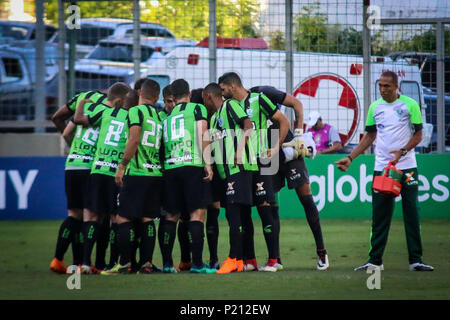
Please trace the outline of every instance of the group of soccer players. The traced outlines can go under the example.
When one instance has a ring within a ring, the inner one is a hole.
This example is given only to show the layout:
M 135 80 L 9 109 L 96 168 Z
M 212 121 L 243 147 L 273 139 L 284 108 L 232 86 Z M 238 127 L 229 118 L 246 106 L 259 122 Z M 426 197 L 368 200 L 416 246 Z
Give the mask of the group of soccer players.
M 301 102 L 290 95 L 269 86 L 263 86 L 245 89 L 237 73 L 230 72 L 221 76 L 217 83 L 211 83 L 202 89 L 190 90 L 189 85 L 184 79 L 177 79 L 163 89 L 164 110 L 158 112 L 156 106 L 161 88 L 155 80 L 141 79 L 135 83 L 133 90 L 125 83 L 115 83 L 104 92 L 89 91 L 78 94 L 56 112 L 51 119 L 70 147 L 65 173 L 68 216 L 60 226 L 54 258 L 49 268 L 58 273 L 67 273 L 63 259 L 68 247 L 72 243 L 73 263 L 83 274 L 151 273 L 155 272 L 174 273 L 185 270 L 195 273 L 225 273 L 260 270 L 274 272 L 283 269 L 280 254 L 280 223 L 277 195 L 287 180 L 288 188 L 295 189 L 304 210 L 316 243 L 318 260 L 317 270 L 326 270 L 329 266 L 328 256 L 324 245 L 318 212 L 312 197 L 304 157 L 314 157 L 315 147 L 312 138 L 303 132 L 303 112 Z M 261 219 L 268 256 L 267 264 L 258 267 L 254 246 L 254 231 L 251 213 L 254 205 Z M 224 208 L 229 227 L 229 255 L 221 264 L 217 252 L 219 231 L 218 219 L 220 207 Z M 290 124 L 279 108 L 280 104 L 293 108 L 296 115 L 296 127 L 293 134 L 289 128 Z M 157 236 L 164 266 L 160 269 L 152 263 Z M 181 259 L 177 269 L 174 265 L 172 253 L 176 237 L 180 243 Z M 205 225 L 209 254 L 209 263 L 204 263 L 203 256 Z M 96 248 L 95 264 L 90 263 L 94 244 Z M 105 256 L 110 243 L 110 259 L 107 265 Z M 159 220 L 158 229 L 154 220 Z M 139 249 L 139 262 L 136 256 Z

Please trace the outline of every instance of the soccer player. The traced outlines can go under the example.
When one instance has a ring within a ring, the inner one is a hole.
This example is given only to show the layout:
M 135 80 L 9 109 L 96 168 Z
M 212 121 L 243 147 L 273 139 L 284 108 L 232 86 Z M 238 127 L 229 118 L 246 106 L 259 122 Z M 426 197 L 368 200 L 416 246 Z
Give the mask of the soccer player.
M 267 96 L 262 93 L 255 93 L 247 91 L 242 85 L 240 77 L 235 72 L 228 72 L 219 78 L 219 84 L 222 89 L 222 95 L 227 99 L 231 98 L 239 101 L 241 106 L 249 116 L 255 128 L 255 138 L 259 170 L 253 179 L 254 204 L 257 208 L 260 217 L 262 222 L 263 232 L 268 252 L 268 262 L 258 269 L 262 271 L 269 271 L 273 272 L 277 271 L 278 258 L 277 241 L 276 233 L 274 229 L 274 221 L 273 210 L 271 206 L 275 201 L 275 193 L 273 187 L 272 175 L 262 173 L 263 167 L 267 165 L 267 161 L 262 159 L 276 157 L 287 134 L 289 129 L 289 122 L 283 114 L 270 100 Z M 256 270 L 257 266 L 254 249 L 253 240 L 253 224 L 251 220 L 251 215 L 246 215 L 248 220 L 243 221 L 244 235 L 244 246 L 246 270 Z M 278 141 L 274 145 L 272 149 L 268 142 L 268 129 L 267 120 L 277 121 L 280 125 Z
M 103 274 L 128 273 L 132 267 L 133 237 L 140 237 L 140 252 L 141 260 L 139 273 L 146 274 L 151 273 L 157 270 L 152 263 L 152 259 L 155 245 L 156 231 L 154 219 L 159 218 L 162 199 L 163 182 L 162 177 L 162 169 L 160 161 L 160 150 L 162 138 L 162 123 L 153 105 L 158 101 L 160 89 L 159 85 L 155 80 L 147 79 L 141 86 L 138 105 L 131 108 L 128 113 L 128 123 L 129 135 L 123 156 L 115 175 L 116 184 L 121 188 L 119 199 L 119 213 L 116 220 L 119 225 L 118 240 L 120 259 L 118 264 L 108 271 L 103 271 Z M 134 220 L 138 224 L 133 224 Z
M 403 214 L 409 259 L 409 271 L 434 271 L 433 267 L 422 262 L 422 248 L 418 207 L 418 191 L 419 187 L 417 165 L 414 149 L 420 142 L 422 138 L 422 123 L 420 107 L 415 100 L 402 94 L 398 94 L 398 77 L 396 73 L 391 71 L 384 71 L 378 81 L 381 98 L 370 105 L 366 122 L 366 133 L 356 148 L 346 157 L 335 162 L 340 171 L 346 171 L 352 162 L 374 142 L 376 143 L 374 177 L 379 176 L 390 161 L 399 169 L 403 171 L 401 193 Z M 387 241 L 396 198 L 389 195 L 384 195 L 373 189 L 372 200 L 372 226 L 370 238 L 369 261 L 354 271 L 379 268 L 384 269 L 382 258 Z
M 89 108 L 88 100 L 83 100 L 77 108 L 75 113 L 74 122 L 84 126 L 101 127 L 98 136 L 97 147 L 92 166 L 89 184 L 90 186 L 90 195 L 88 207 L 91 210 L 84 220 L 83 229 L 84 244 L 83 261 L 80 272 L 88 274 L 92 272 L 90 268 L 92 248 L 97 239 L 100 225 L 106 217 L 112 216 L 114 221 L 114 216 L 117 212 L 117 204 L 118 188 L 115 183 L 114 178 L 118 164 L 123 154 L 127 136 L 126 123 L 128 111 L 124 105 L 124 101 L 127 94 L 131 89 L 127 84 L 118 82 L 111 86 L 108 91 L 108 97 L 106 102 L 95 107 L 91 114 L 85 115 L 83 111 L 84 104 L 87 103 Z
M 77 106 L 80 101 L 86 98 L 90 99 L 94 104 L 105 102 L 107 95 L 96 91 L 87 91 L 76 95 L 69 102 L 63 106 L 52 116 L 52 120 L 57 128 L 62 134 L 70 149 L 65 166 L 65 187 L 67 200 L 68 216 L 62 223 L 59 230 L 54 258 L 49 266 L 51 270 L 58 273 L 66 273 L 66 268 L 63 259 L 69 245 L 72 243 L 73 261 L 74 266 L 82 263 L 82 245 L 80 236 L 83 219 L 83 212 L 87 207 L 88 185 L 88 180 L 95 150 L 96 141 L 98 134 L 98 128 L 85 128 L 81 126 L 76 127 L 71 120 L 66 127 L 66 120 L 73 116 Z M 86 109 L 85 112 L 89 113 L 91 110 Z
M 211 182 L 212 193 L 213 199 L 213 203 L 208 206 L 206 214 L 206 234 L 208 245 L 209 252 L 210 256 L 209 266 L 210 268 L 219 269 L 220 265 L 218 261 L 218 255 L 217 251 L 218 245 L 219 229 L 218 218 L 220 211 L 220 203 L 221 193 L 217 191 L 219 182 L 221 180 L 218 174 L 216 166 L 212 163 L 213 173 L 213 178 Z M 191 91 L 191 97 L 190 101 L 195 103 L 199 103 L 204 105 L 203 94 L 203 88 L 199 88 Z M 208 113 L 207 115 L 208 123 L 211 118 L 212 114 L 210 111 L 210 108 L 207 108 Z
M 280 169 L 278 173 L 273 176 L 275 193 L 278 193 L 284 185 L 286 180 L 289 189 L 295 189 L 298 198 L 304 209 L 307 221 L 315 239 L 316 251 L 318 258 L 316 266 L 318 270 L 325 270 L 329 268 L 329 262 L 327 252 L 325 247 L 320 222 L 319 213 L 313 199 L 309 181 L 309 175 L 305 164 L 304 157 L 307 156 L 313 157 L 314 152 L 308 152 L 304 149 L 300 157 L 295 157 L 288 162 L 283 151 L 279 153 Z M 251 92 L 260 92 L 265 94 L 274 104 L 287 106 L 293 109 L 296 117 L 296 125 L 293 136 L 290 131 L 285 140 L 290 145 L 300 148 L 302 144 L 308 145 L 306 136 L 303 135 L 303 106 L 301 102 L 293 96 L 277 89 L 271 86 L 258 86 L 250 89 Z M 274 230 L 278 239 L 280 231 L 279 205 L 272 206 L 274 219 Z M 277 239 L 278 263 L 278 268 L 282 270 L 282 263 L 279 254 L 279 241 Z M 275 120 L 269 130 L 276 129 L 280 126 Z M 313 143 L 310 147 L 314 148 Z M 303 149 L 299 149 L 301 153 Z
M 190 92 L 188 83 L 183 79 L 177 79 L 170 84 L 176 105 L 164 122 L 164 148 L 165 152 L 164 169 L 165 188 L 164 197 L 164 208 L 167 213 L 161 223 L 160 227 L 164 236 L 161 249 L 163 256 L 164 273 L 177 273 L 173 266 L 172 253 L 177 220 L 185 208 L 189 215 L 189 232 L 191 239 L 192 265 L 190 273 L 215 273 L 216 270 L 203 263 L 202 255 L 204 239 L 204 231 L 205 209 L 211 202 L 210 181 L 212 177 L 212 171 L 209 159 L 205 159 L 203 152 L 209 143 L 205 137 L 207 131 L 206 108 L 202 104 L 190 103 Z
M 219 274 L 225 274 L 233 272 L 242 272 L 244 268 L 243 253 L 243 236 L 242 223 L 243 219 L 248 219 L 247 215 L 251 215 L 251 209 L 253 197 L 250 187 L 253 181 L 253 174 L 259 170 L 256 159 L 256 153 L 251 142 L 253 129 L 251 121 L 238 101 L 230 99 L 223 101 L 221 87 L 215 83 L 211 83 L 203 89 L 203 98 L 208 110 L 212 115 L 210 121 L 210 134 L 212 142 L 211 148 L 218 173 L 223 181 L 223 186 L 218 188 L 221 206 L 225 207 L 225 211 L 229 226 L 229 240 L 230 246 L 229 255 L 217 272 Z

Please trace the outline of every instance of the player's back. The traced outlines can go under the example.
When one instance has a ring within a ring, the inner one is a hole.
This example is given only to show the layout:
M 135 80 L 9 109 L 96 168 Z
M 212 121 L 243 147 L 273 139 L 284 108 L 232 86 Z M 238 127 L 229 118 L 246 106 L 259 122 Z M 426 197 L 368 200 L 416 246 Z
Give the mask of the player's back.
M 175 107 L 163 122 L 164 132 L 164 139 L 165 157 L 164 168 L 168 170 L 179 167 L 186 166 L 194 166 L 203 167 L 204 163 L 201 151 L 201 146 L 197 131 L 197 121 L 203 120 L 207 120 L 207 111 L 205 105 L 194 103 L 181 103 L 175 106 Z
M 105 105 L 98 105 L 90 119 L 92 126 L 100 125 L 100 128 L 96 152 L 93 165 L 90 173 L 96 173 L 114 176 L 119 163 L 122 157 L 126 145 L 128 128 L 127 122 L 128 110 L 121 107 L 112 108 Z

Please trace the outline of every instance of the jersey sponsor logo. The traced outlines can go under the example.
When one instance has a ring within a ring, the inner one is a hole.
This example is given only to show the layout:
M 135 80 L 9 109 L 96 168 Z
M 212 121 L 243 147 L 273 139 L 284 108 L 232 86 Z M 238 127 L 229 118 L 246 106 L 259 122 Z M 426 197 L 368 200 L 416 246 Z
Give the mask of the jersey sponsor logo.
M 413 177 L 414 173 L 413 171 L 409 173 L 405 173 L 406 179 L 405 181 L 408 186 L 414 185 L 418 185 L 418 181 Z
M 162 168 L 161 165 L 157 165 L 145 163 L 143 163 L 143 168 L 152 169 L 158 169 L 158 170 Z
M 167 160 L 166 161 L 167 164 L 174 164 L 186 161 L 186 162 L 191 161 L 193 160 L 192 156 L 189 152 L 189 154 L 186 154 L 180 157 L 176 157 L 170 158 Z
M 294 168 L 292 169 L 291 170 L 291 174 L 289 178 L 289 179 L 293 181 L 294 180 L 299 179 L 301 178 L 301 174 L 299 172 L 298 174 L 295 168 Z
M 380 111 L 380 112 L 374 114 L 373 119 L 374 117 L 375 122 L 378 122 L 384 119 L 384 111 Z
M 227 137 L 227 133 L 226 130 L 220 130 L 211 135 L 211 139 L 213 142 L 216 141 L 221 140 Z
M 102 161 L 99 160 L 94 162 L 94 165 L 99 166 L 115 168 L 117 169 L 119 164 L 110 162 Z
M 77 159 L 88 160 L 92 161 L 95 159 L 91 156 L 83 155 L 71 154 L 67 157 L 70 159 Z
M 233 181 L 228 183 L 227 184 L 227 188 L 226 195 L 233 195 L 235 194 L 235 190 L 234 190 L 233 186 L 235 183 L 235 181 Z
M 259 182 L 261 183 L 256 183 L 257 187 L 256 194 L 258 196 L 265 195 L 266 193 L 266 192 L 263 186 L 264 184 L 264 182 Z

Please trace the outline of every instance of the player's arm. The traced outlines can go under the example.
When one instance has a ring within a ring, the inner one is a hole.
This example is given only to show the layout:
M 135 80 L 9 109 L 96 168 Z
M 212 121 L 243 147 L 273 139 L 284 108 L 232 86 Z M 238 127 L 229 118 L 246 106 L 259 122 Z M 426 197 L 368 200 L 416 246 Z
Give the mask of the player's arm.
M 287 94 L 286 95 L 282 103 L 284 105 L 288 107 L 290 107 L 295 110 L 294 111 L 296 119 L 296 129 L 303 129 L 304 118 L 303 113 L 303 104 L 298 99 L 291 95 Z
M 288 120 L 280 110 L 277 110 L 274 114 L 271 119 L 275 120 L 276 121 L 280 124 L 280 130 L 278 140 L 278 142 L 275 147 L 270 150 L 268 156 L 270 157 L 276 154 L 280 150 L 283 143 L 289 130 L 290 125 Z
M 85 126 L 91 126 L 91 123 L 89 119 L 89 116 L 84 113 L 86 103 L 92 103 L 92 101 L 88 99 L 85 99 L 81 100 L 76 109 L 74 117 L 74 123 L 77 124 Z
M 66 120 L 67 120 L 73 115 L 73 111 L 68 108 L 67 105 L 65 105 L 61 107 L 52 115 L 51 119 L 57 129 L 60 133 L 63 133 L 66 127 Z
M 208 132 L 207 112 L 206 107 L 198 103 L 194 111 L 194 116 L 196 121 L 195 126 L 196 124 L 197 141 L 199 142 L 197 146 L 199 149 L 205 162 L 205 176 L 203 179 L 206 181 L 212 181 L 213 173 L 211 165 L 211 157 L 209 145 L 210 145 L 210 138 Z
M 69 121 L 62 134 L 62 136 L 69 147 L 70 147 L 72 142 L 75 135 L 76 129 L 76 125 L 71 121 Z

